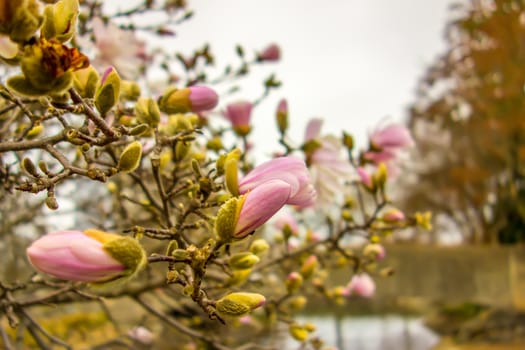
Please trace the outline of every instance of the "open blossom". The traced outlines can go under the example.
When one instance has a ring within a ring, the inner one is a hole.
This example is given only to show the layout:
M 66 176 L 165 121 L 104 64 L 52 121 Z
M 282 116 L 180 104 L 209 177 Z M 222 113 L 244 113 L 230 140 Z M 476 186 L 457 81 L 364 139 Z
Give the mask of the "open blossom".
M 388 162 L 395 159 L 399 151 L 405 148 L 412 146 L 414 143 L 409 131 L 405 126 L 398 124 L 391 124 L 381 128 L 376 129 L 370 136 L 370 150 L 363 155 L 365 159 L 374 163 L 377 164 L 384 162 Z
M 356 295 L 368 298 L 373 296 L 375 292 L 375 287 L 376 289 L 375 283 L 369 275 L 365 273 L 361 273 L 353 276 L 347 287 L 350 291 L 352 295 Z
M 100 18 L 96 17 L 92 20 L 93 26 L 93 32 L 95 39 L 95 44 L 98 51 L 97 55 L 92 63 L 96 66 L 106 66 L 110 65 L 115 67 L 121 76 L 126 79 L 132 79 L 137 77 L 144 61 L 145 51 L 145 47 L 144 43 L 136 38 L 134 32 L 130 30 L 123 30 L 111 23 L 105 24 Z
M 226 106 L 226 109 L 223 113 L 226 119 L 227 119 L 231 122 L 232 126 L 236 132 L 242 135 L 247 135 L 251 128 L 250 122 L 253 105 L 251 102 L 245 101 L 240 101 L 238 102 L 232 103 Z
M 278 179 L 285 182 L 290 185 L 290 195 L 285 204 L 296 205 L 303 208 L 308 207 L 313 205 L 315 201 L 316 195 L 315 189 L 311 183 L 310 177 L 304 161 L 300 159 L 292 157 L 279 157 L 266 162 L 258 166 L 251 171 L 239 181 L 239 193 L 243 194 L 253 189 L 270 180 Z
M 341 192 L 342 184 L 347 180 L 352 172 L 352 168 L 348 162 L 343 156 L 343 152 L 344 148 L 340 140 L 333 136 L 320 137 L 320 132 L 322 124 L 322 120 L 318 118 L 314 118 L 308 123 L 305 134 L 305 143 L 311 141 L 315 140 L 319 142 L 319 147 L 315 148 L 311 153 L 307 155 L 310 169 L 312 176 L 314 185 L 319 197 L 319 205 L 332 203 L 337 194 Z
M 141 247 L 134 239 L 96 230 L 87 230 L 83 231 L 60 231 L 48 234 L 33 242 L 27 249 L 27 255 L 32 265 L 38 270 L 54 277 L 65 280 L 89 282 L 103 282 L 130 275 L 137 271 L 145 262 L 145 254 Z

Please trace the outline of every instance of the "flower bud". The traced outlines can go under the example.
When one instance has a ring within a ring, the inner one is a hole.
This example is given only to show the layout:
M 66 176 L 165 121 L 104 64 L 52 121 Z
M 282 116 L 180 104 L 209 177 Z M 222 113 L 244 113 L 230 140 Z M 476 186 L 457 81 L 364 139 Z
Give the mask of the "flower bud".
M 146 124 L 153 128 L 157 127 L 160 121 L 160 110 L 156 102 L 151 98 L 140 98 L 135 105 L 135 114 L 138 122 Z
M 120 90 L 120 98 L 121 98 L 128 101 L 137 101 L 140 96 L 141 92 L 141 89 L 139 84 L 134 81 L 124 80 L 121 81 Z
M 300 272 L 303 277 L 303 278 L 307 279 L 312 276 L 318 265 L 318 260 L 316 256 L 314 255 L 310 255 L 303 263 L 301 267 Z
M 348 150 L 350 151 L 353 150 L 354 146 L 354 141 L 353 136 L 343 131 L 343 143 L 347 149 Z
M 376 172 L 373 176 L 373 182 L 374 186 L 380 189 L 384 189 L 384 187 L 388 178 L 388 172 L 387 167 L 384 163 L 380 163 Z
M 234 239 L 241 239 L 252 233 L 256 229 L 267 221 L 278 211 L 282 208 L 288 199 L 290 194 L 290 185 L 283 181 L 279 180 L 269 180 L 243 195 L 239 197 L 230 198 L 219 210 L 215 225 L 216 231 L 221 240 L 228 241 Z
M 303 309 L 306 305 L 308 301 L 309 300 L 305 297 L 301 295 L 293 298 L 289 300 L 289 305 L 292 310 L 298 311 Z
M 218 104 L 218 94 L 212 89 L 205 86 L 192 86 L 187 88 L 179 89 L 172 87 L 165 91 L 159 102 L 159 106 L 162 111 L 168 113 L 181 113 L 194 112 L 196 113 L 211 110 Z
M 120 94 L 120 77 L 116 71 L 113 67 L 108 67 L 104 73 L 101 79 L 100 84 L 97 89 L 95 95 L 95 105 L 101 114 L 104 115 L 106 114 L 118 103 Z
M 270 246 L 269 245 L 266 240 L 262 239 L 257 239 L 252 242 L 249 249 L 253 254 L 260 255 L 269 249 Z
M 142 146 L 140 142 L 134 141 L 127 146 L 123 151 L 119 159 L 117 167 L 120 172 L 131 172 L 135 170 L 139 166 L 142 154 Z
M 281 134 L 285 134 L 285 133 L 288 128 L 288 105 L 286 100 L 284 99 L 283 99 L 279 102 L 276 114 L 276 118 L 278 129 Z
M 373 244 L 367 244 L 363 250 L 363 255 L 367 257 L 371 258 L 375 260 L 383 260 L 386 254 L 385 249 L 382 245 L 375 243 L 371 243 Z
M 90 65 L 89 67 L 75 71 L 73 75 L 73 85 L 75 89 L 81 97 L 88 98 L 93 98 L 95 94 L 100 78 L 98 73 L 93 66 Z
M 416 212 L 414 216 L 417 225 L 428 231 L 432 230 L 432 212 L 428 211 L 423 213 L 419 212 Z
M 84 231 L 61 231 L 48 234 L 33 242 L 27 250 L 27 255 L 31 263 L 37 270 L 57 278 L 66 280 L 99 283 L 111 281 L 123 277 L 130 277 L 137 273 L 147 262 L 144 250 L 135 239 L 101 231 L 91 229 Z
M 242 253 L 238 253 L 233 255 L 229 260 L 229 264 L 232 269 L 238 270 L 249 269 L 253 267 L 254 265 L 260 261 L 259 257 L 250 252 L 244 252 Z
M 309 335 L 309 331 L 299 324 L 294 323 L 289 326 L 289 333 L 294 339 L 298 341 L 303 342 L 307 339 Z
M 227 316 L 236 316 L 234 317 L 242 316 L 259 307 L 263 305 L 266 300 L 264 296 L 257 293 L 253 293 L 240 292 L 236 293 L 231 293 L 217 301 L 216 306 L 216 310 L 221 314 Z
M 181 161 L 182 160 L 188 155 L 190 151 L 192 146 L 191 142 L 180 142 L 179 140 L 175 146 L 175 155 L 174 159 L 177 161 Z
M 352 295 L 353 294 L 367 298 L 372 297 L 375 292 L 375 283 L 369 275 L 365 273 L 361 273 L 361 274 L 353 276 L 347 287 L 350 291 Z
M 238 162 L 241 155 L 241 151 L 237 148 L 228 153 L 224 163 L 225 179 L 226 187 L 231 194 L 235 196 L 239 196 L 238 181 Z
M 361 183 L 365 186 L 365 188 L 371 192 L 375 192 L 375 188 L 373 180 L 371 175 L 362 167 L 357 167 L 357 172 L 360 178 Z
M 263 62 L 263 61 L 268 62 L 278 61 L 279 60 L 281 55 L 280 48 L 277 44 L 273 43 L 269 45 L 262 51 L 263 52 L 258 53 L 257 58 L 258 61 Z
M 226 109 L 223 113 L 226 119 L 227 119 L 231 122 L 233 129 L 237 135 L 241 136 L 245 136 L 249 134 L 251 130 L 250 122 L 253 105 L 251 102 L 245 101 L 240 101 L 238 102 L 229 104 Z
M 405 216 L 404 213 L 397 209 L 391 209 L 387 211 L 382 215 L 383 222 L 384 221 L 388 223 L 395 223 L 400 222 L 405 220 Z
M 303 277 L 298 272 L 293 272 L 288 275 L 286 280 L 285 283 L 288 293 L 291 294 L 295 293 L 302 285 L 303 281 Z
M 19 43 L 24 43 L 34 36 L 41 24 L 42 18 L 39 2 L 35 0 L 19 0 L 15 1 L 9 0 L 4 0 L 1 4 L 2 8 L 0 14 L 0 34 L 7 34 L 12 41 Z
M 52 5 L 47 5 L 44 11 L 44 23 L 42 27 L 42 34 L 47 39 L 55 38 L 61 42 L 65 42 L 71 39 L 75 32 L 77 19 L 79 10 L 79 4 L 78 0 L 61 0 Z

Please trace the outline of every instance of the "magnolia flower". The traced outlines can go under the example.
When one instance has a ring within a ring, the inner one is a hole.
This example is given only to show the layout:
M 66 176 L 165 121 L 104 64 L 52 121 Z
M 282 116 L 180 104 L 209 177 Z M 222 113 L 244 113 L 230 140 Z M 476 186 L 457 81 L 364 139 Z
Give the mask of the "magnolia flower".
M 412 146 L 414 143 L 409 131 L 405 126 L 397 124 L 391 124 L 381 128 L 376 129 L 370 136 L 370 150 L 364 153 L 363 158 L 375 164 L 386 163 L 389 165 L 389 169 L 393 170 L 392 166 L 389 163 L 397 157 L 399 151 L 405 148 Z
M 314 204 L 316 196 L 315 190 L 311 183 L 309 174 L 304 161 L 293 157 L 279 157 L 266 162 L 258 166 L 251 171 L 239 181 L 239 193 L 243 194 L 248 192 L 270 180 L 278 179 L 287 183 L 290 187 L 290 195 L 285 204 L 296 205 L 303 208 L 311 206 Z
M 131 275 L 138 271 L 145 263 L 146 259 L 144 251 L 137 241 L 130 237 L 125 237 L 96 230 L 87 230 L 83 231 L 60 231 L 48 234 L 33 242 L 27 250 L 27 255 L 31 263 L 37 270 L 57 278 L 72 281 L 95 282 L 104 282 Z
M 281 55 L 280 47 L 277 44 L 273 43 L 269 45 L 259 53 L 258 53 L 257 57 L 258 61 L 277 61 L 280 59 Z
M 136 78 L 144 61 L 145 53 L 145 47 L 144 42 L 137 39 L 134 32 L 130 30 L 123 30 L 111 23 L 105 24 L 100 18 L 96 17 L 92 20 L 93 26 L 93 32 L 95 39 L 95 45 L 99 52 L 92 63 L 96 66 L 103 67 L 110 65 L 115 67 L 121 76 L 126 79 L 131 79 Z
M 285 205 L 291 194 L 291 186 L 284 181 L 275 179 L 276 180 L 270 180 L 256 187 L 244 195 L 244 199 L 237 223 L 236 223 L 234 236 L 237 238 L 243 237 L 252 232 L 267 221 Z
M 235 132 L 241 135 L 247 135 L 250 131 L 251 127 L 250 124 L 251 114 L 253 106 L 252 102 L 244 101 L 240 101 L 238 102 L 232 103 L 226 106 L 226 110 L 222 114 L 230 121 Z
M 222 205 L 217 215 L 215 226 L 217 233 L 222 240 L 240 239 L 244 238 L 266 222 L 286 204 L 291 204 L 303 207 L 312 205 L 315 199 L 315 191 L 310 183 L 306 167 L 303 161 L 292 157 L 283 157 L 274 159 L 260 165 L 247 174 L 238 184 L 235 178 L 234 184 L 236 197 L 232 198 Z
M 320 132 L 322 124 L 322 119 L 314 118 L 308 123 L 305 134 L 305 144 L 309 142 L 315 141 L 319 142 L 318 147 L 314 148 L 307 156 L 310 171 L 312 175 L 314 185 L 319 197 L 318 201 L 320 205 L 332 203 L 337 194 L 341 193 L 342 185 L 349 177 L 352 172 L 352 168 L 349 163 L 342 155 L 344 148 L 340 140 L 333 136 L 320 137 Z
M 369 275 L 365 273 L 361 273 L 353 276 L 351 280 L 347 286 L 351 293 L 359 296 L 367 298 L 372 297 L 375 292 L 375 283 Z

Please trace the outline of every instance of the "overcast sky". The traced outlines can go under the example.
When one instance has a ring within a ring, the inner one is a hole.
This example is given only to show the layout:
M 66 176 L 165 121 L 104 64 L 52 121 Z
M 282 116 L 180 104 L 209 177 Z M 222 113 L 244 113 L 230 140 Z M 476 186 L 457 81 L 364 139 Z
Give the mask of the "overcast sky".
M 328 0 L 324 1 L 304 0 L 190 0 L 189 4 L 195 10 L 196 16 L 179 28 L 176 42 L 184 51 L 203 42 L 210 42 L 220 64 L 234 59 L 233 49 L 238 42 L 249 48 L 260 48 L 273 41 L 282 45 L 283 57 L 281 63 L 260 69 L 260 79 L 274 70 L 284 83 L 283 87 L 269 98 L 254 114 L 254 139 L 259 142 L 268 140 L 268 135 L 276 134 L 273 118 L 276 103 L 282 97 L 288 98 L 294 137 L 302 140 L 304 126 L 309 118 L 319 116 L 326 119 L 325 130 L 339 133 L 342 128 L 355 134 L 362 145 L 370 129 L 386 117 L 399 121 L 404 120 L 406 106 L 414 100 L 416 83 L 427 67 L 445 48 L 443 33 L 451 0 Z M 252 79 L 243 92 L 229 99 L 256 98 L 260 91 L 259 79 Z M 266 152 L 259 147 L 257 152 Z
M 217 66 L 223 68 L 225 64 L 235 62 L 234 46 L 240 42 L 250 54 L 274 41 L 282 47 L 283 57 L 280 63 L 255 69 L 240 93 L 221 100 L 221 105 L 240 99 L 254 100 L 261 94 L 262 79 L 274 71 L 283 82 L 283 86 L 255 111 L 253 118 L 254 129 L 252 137 L 259 146 L 255 150 L 259 156 L 274 151 L 277 144 L 268 142 L 277 137 L 274 120 L 274 113 L 278 100 L 283 97 L 288 98 L 292 128 L 291 134 L 298 142 L 302 141 L 304 127 L 308 119 L 314 117 L 325 117 L 324 131 L 339 133 L 343 129 L 355 135 L 358 143 L 364 145 L 368 133 L 383 120 L 403 121 L 406 117 L 406 107 L 414 101 L 416 84 L 427 68 L 445 48 L 443 36 L 448 16 L 448 9 L 453 0 L 324 0 L 188 0 L 189 7 L 195 10 L 195 16 L 177 28 L 175 40 L 163 40 L 161 45 L 188 54 L 208 41 L 217 59 Z M 123 8 L 130 6 L 135 0 L 109 2 Z M 219 92 L 226 88 L 218 86 Z

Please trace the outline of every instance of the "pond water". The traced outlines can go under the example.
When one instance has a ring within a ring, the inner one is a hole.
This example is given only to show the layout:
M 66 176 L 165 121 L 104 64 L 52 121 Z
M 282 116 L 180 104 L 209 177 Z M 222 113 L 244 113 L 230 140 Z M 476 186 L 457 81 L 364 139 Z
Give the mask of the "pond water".
M 298 322 L 313 322 L 317 327 L 316 334 L 322 338 L 327 345 L 335 346 L 340 350 L 429 350 L 439 342 L 439 336 L 424 326 L 421 319 L 394 315 L 387 315 L 383 316 L 356 316 L 339 318 L 324 316 L 304 316 L 299 318 Z M 285 350 L 294 350 L 300 348 L 300 343 L 289 338 Z

